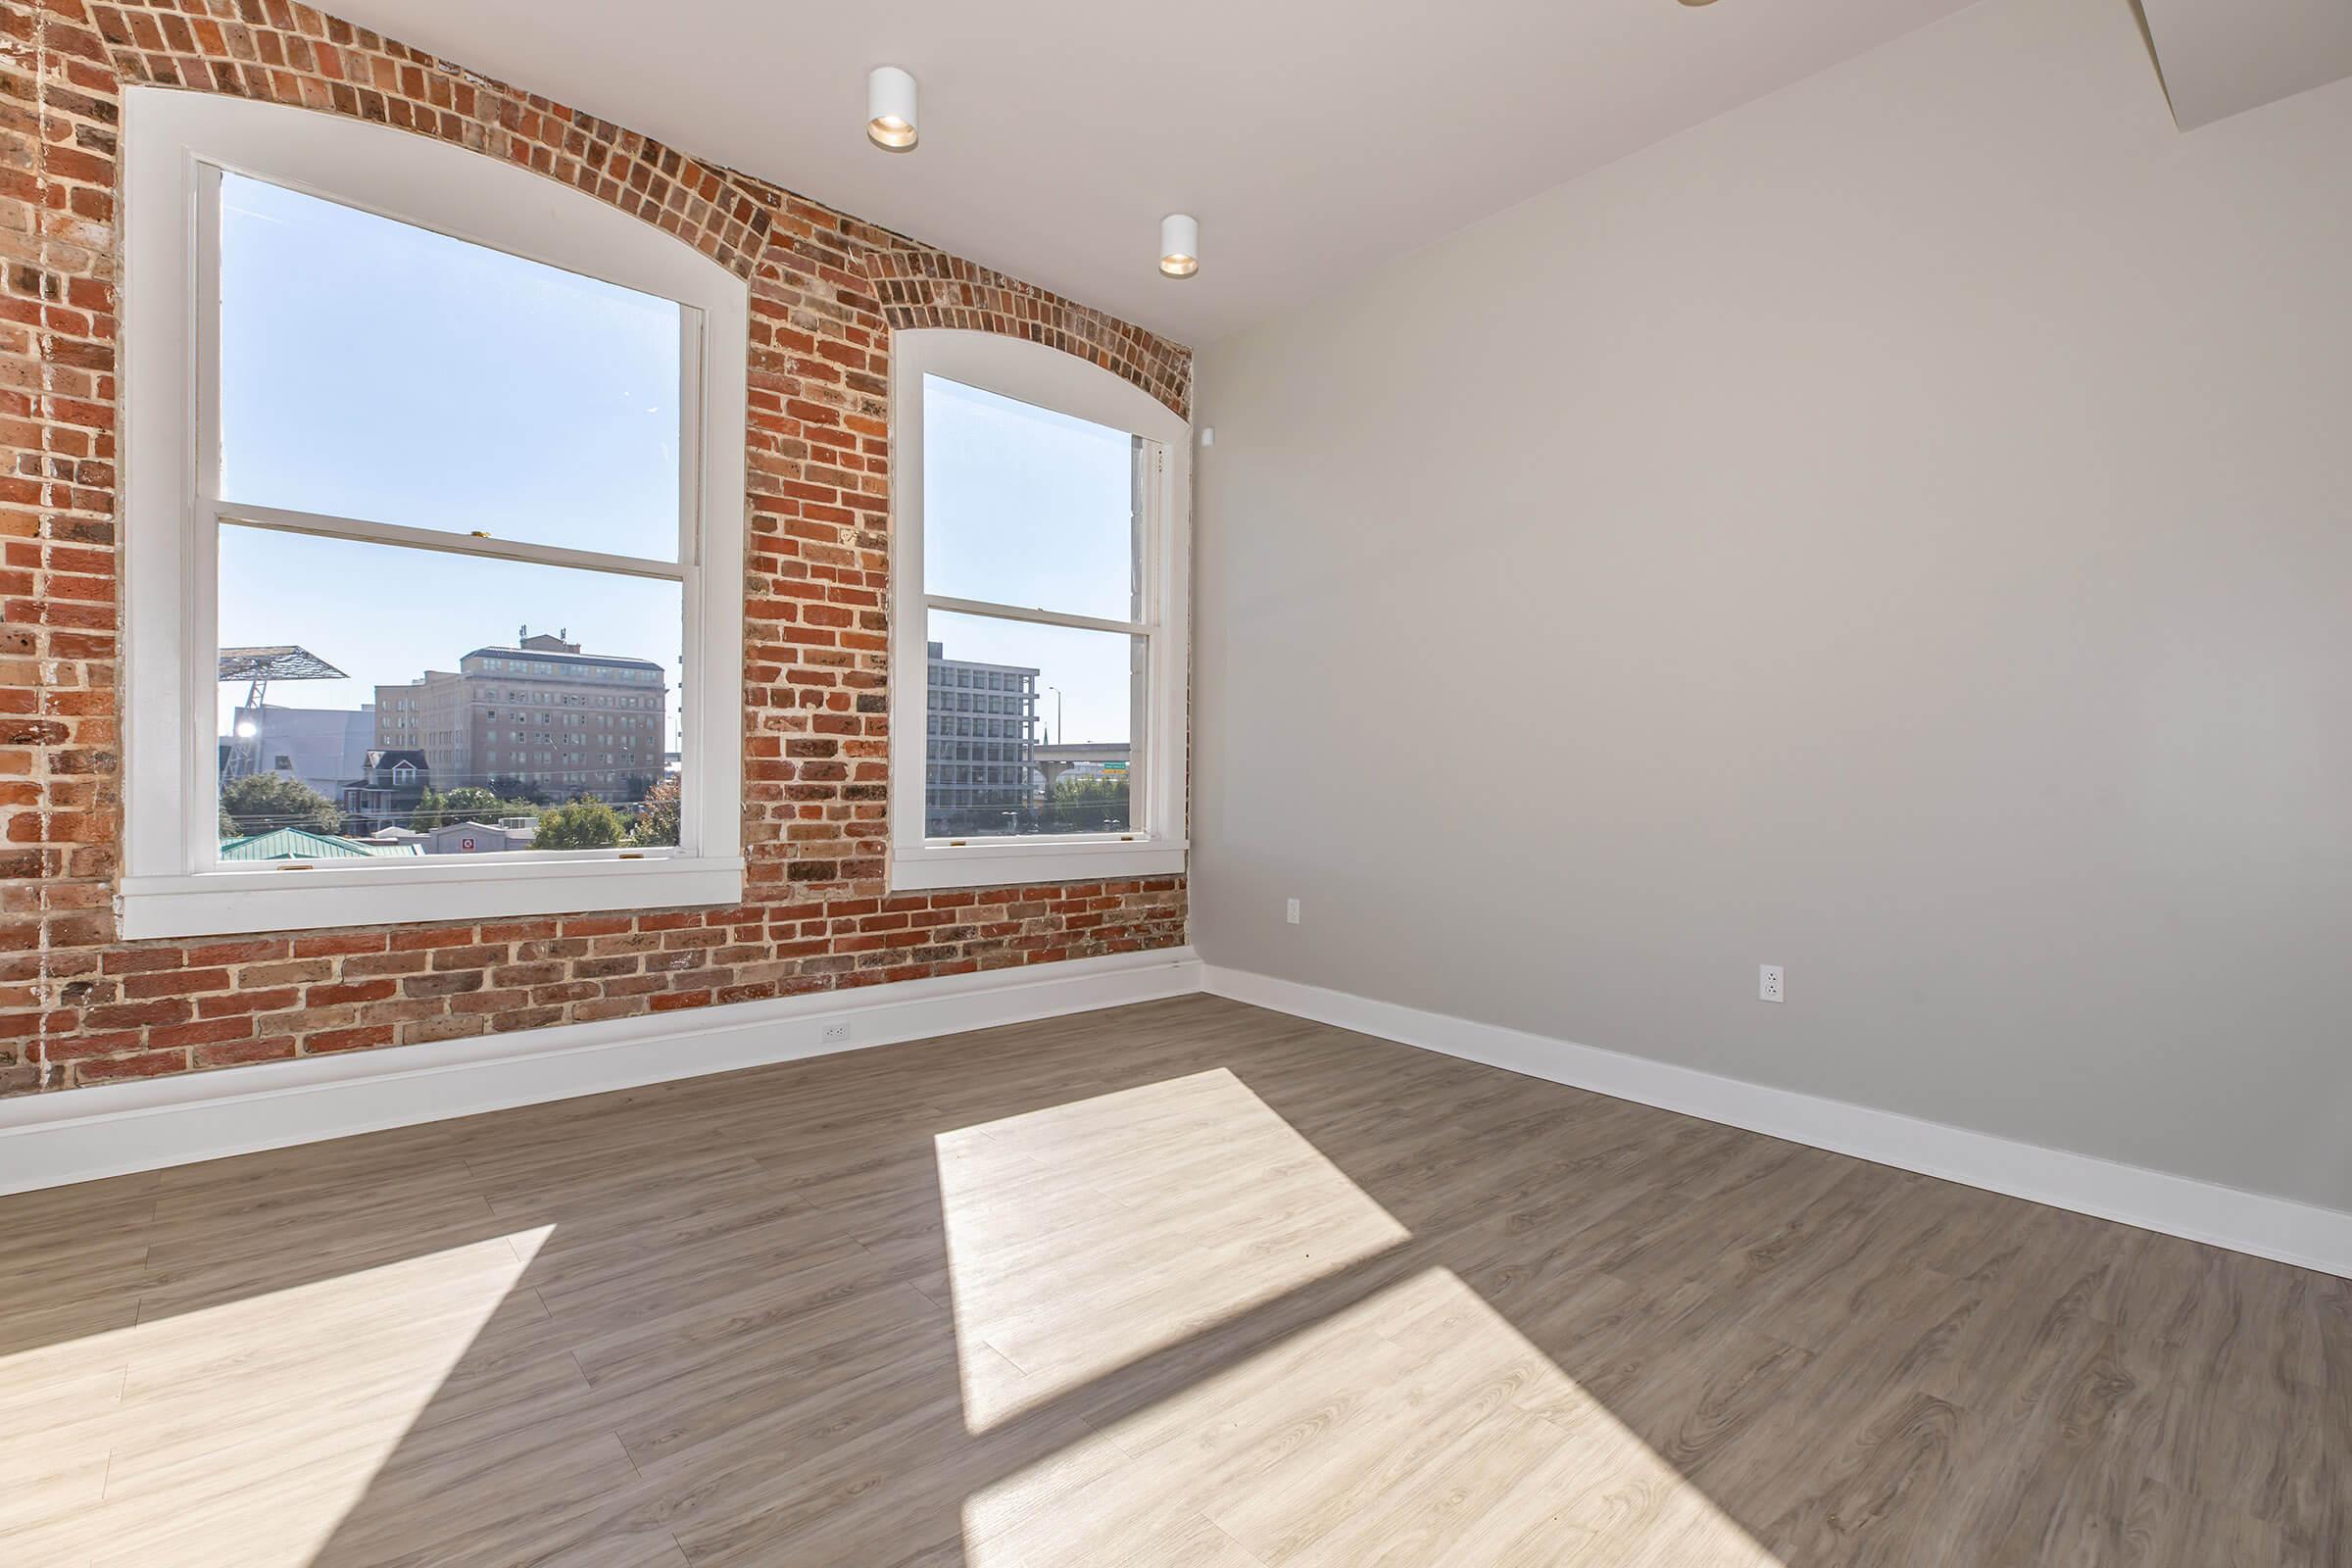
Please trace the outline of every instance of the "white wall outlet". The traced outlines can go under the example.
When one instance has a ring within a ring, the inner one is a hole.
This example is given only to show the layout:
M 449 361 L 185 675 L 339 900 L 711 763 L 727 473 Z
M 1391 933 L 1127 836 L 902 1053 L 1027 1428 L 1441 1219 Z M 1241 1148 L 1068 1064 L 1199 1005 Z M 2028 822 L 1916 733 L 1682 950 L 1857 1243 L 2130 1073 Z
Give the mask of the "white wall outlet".
M 1286 901 L 1286 919 L 1288 923 L 1296 925 L 1300 923 L 1301 916 L 1300 909 L 1300 900 L 1294 898 Z
M 822 1029 L 821 1042 L 825 1044 L 844 1044 L 850 1039 L 850 1025 L 845 1021 L 825 1024 Z
M 1782 965 L 1766 964 L 1759 967 L 1759 999 L 1764 1002 L 1778 1004 L 1785 1001 L 1784 976 Z

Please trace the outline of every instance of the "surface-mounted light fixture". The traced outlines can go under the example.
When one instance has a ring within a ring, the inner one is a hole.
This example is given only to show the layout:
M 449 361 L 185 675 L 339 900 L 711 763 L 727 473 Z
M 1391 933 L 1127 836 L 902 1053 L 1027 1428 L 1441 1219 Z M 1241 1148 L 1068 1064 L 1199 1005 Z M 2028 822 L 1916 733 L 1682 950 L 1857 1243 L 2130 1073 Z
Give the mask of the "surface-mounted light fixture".
M 1174 278 L 1186 278 L 1195 275 L 1199 269 L 1199 230 L 1197 220 L 1189 215 L 1173 214 L 1162 218 L 1159 269 L 1164 275 Z
M 918 140 L 916 81 L 907 72 L 894 66 L 879 66 L 869 72 L 867 103 L 868 112 L 867 136 L 876 146 L 895 153 L 913 149 Z

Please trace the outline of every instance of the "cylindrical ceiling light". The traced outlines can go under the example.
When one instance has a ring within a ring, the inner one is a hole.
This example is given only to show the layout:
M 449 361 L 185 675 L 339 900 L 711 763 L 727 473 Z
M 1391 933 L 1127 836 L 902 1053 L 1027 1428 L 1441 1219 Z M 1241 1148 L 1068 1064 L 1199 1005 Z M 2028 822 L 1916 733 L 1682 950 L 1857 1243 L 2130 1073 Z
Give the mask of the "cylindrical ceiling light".
M 1159 269 L 1163 274 L 1172 278 L 1189 278 L 1199 270 L 1199 228 L 1197 220 L 1189 215 L 1173 214 L 1163 218 L 1161 228 Z
M 887 151 L 902 152 L 913 149 L 918 141 L 916 81 L 907 72 L 894 66 L 880 66 L 869 71 L 867 137 L 877 146 Z

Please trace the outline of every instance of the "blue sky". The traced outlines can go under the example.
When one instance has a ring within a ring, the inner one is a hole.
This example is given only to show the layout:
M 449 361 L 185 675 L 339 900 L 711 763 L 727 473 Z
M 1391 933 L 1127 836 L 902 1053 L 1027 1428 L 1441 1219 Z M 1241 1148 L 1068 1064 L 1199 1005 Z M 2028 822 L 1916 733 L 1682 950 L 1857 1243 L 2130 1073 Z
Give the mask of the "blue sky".
M 632 556 L 676 559 L 679 306 L 231 173 L 222 175 L 221 483 L 226 500 Z M 519 627 L 567 633 L 587 651 L 653 659 L 670 670 L 670 746 L 675 747 L 682 609 L 674 583 L 224 526 L 221 534 L 220 641 L 225 646 L 299 643 L 350 678 L 278 686 L 270 696 L 278 706 L 355 709 L 372 700 L 374 684 L 411 681 L 479 646 L 512 644 Z M 932 592 L 1119 619 L 1130 614 L 1131 435 L 936 379 L 926 384 L 927 575 Z M 1060 687 L 1069 740 L 1129 739 L 1127 638 L 1002 621 L 941 615 L 931 629 L 951 657 L 1041 667 L 1040 688 Z M 246 687 L 231 682 L 219 693 L 222 730 Z

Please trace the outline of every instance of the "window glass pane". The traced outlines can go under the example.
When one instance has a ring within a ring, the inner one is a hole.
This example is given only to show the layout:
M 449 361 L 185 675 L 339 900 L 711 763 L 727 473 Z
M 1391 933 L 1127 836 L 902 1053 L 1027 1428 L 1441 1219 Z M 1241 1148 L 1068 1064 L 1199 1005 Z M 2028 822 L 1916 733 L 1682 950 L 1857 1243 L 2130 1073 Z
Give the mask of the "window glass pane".
M 412 857 L 676 843 L 683 596 L 679 583 L 226 525 L 220 528 L 219 742 L 225 859 Z
M 1144 698 L 1145 638 L 934 611 L 928 616 L 929 717 L 946 720 L 927 727 L 926 835 L 958 838 L 1131 831 L 1137 818 L 1130 765 Z M 988 717 L 962 718 L 970 695 L 954 691 L 957 675 L 1000 676 L 1005 696 Z
M 925 588 L 932 594 L 1119 620 L 1138 619 L 1136 466 L 1140 439 L 1126 433 L 927 374 L 924 379 L 923 482 Z
M 229 172 L 220 190 L 220 454 L 223 500 L 671 561 L 679 545 L 680 305 Z

